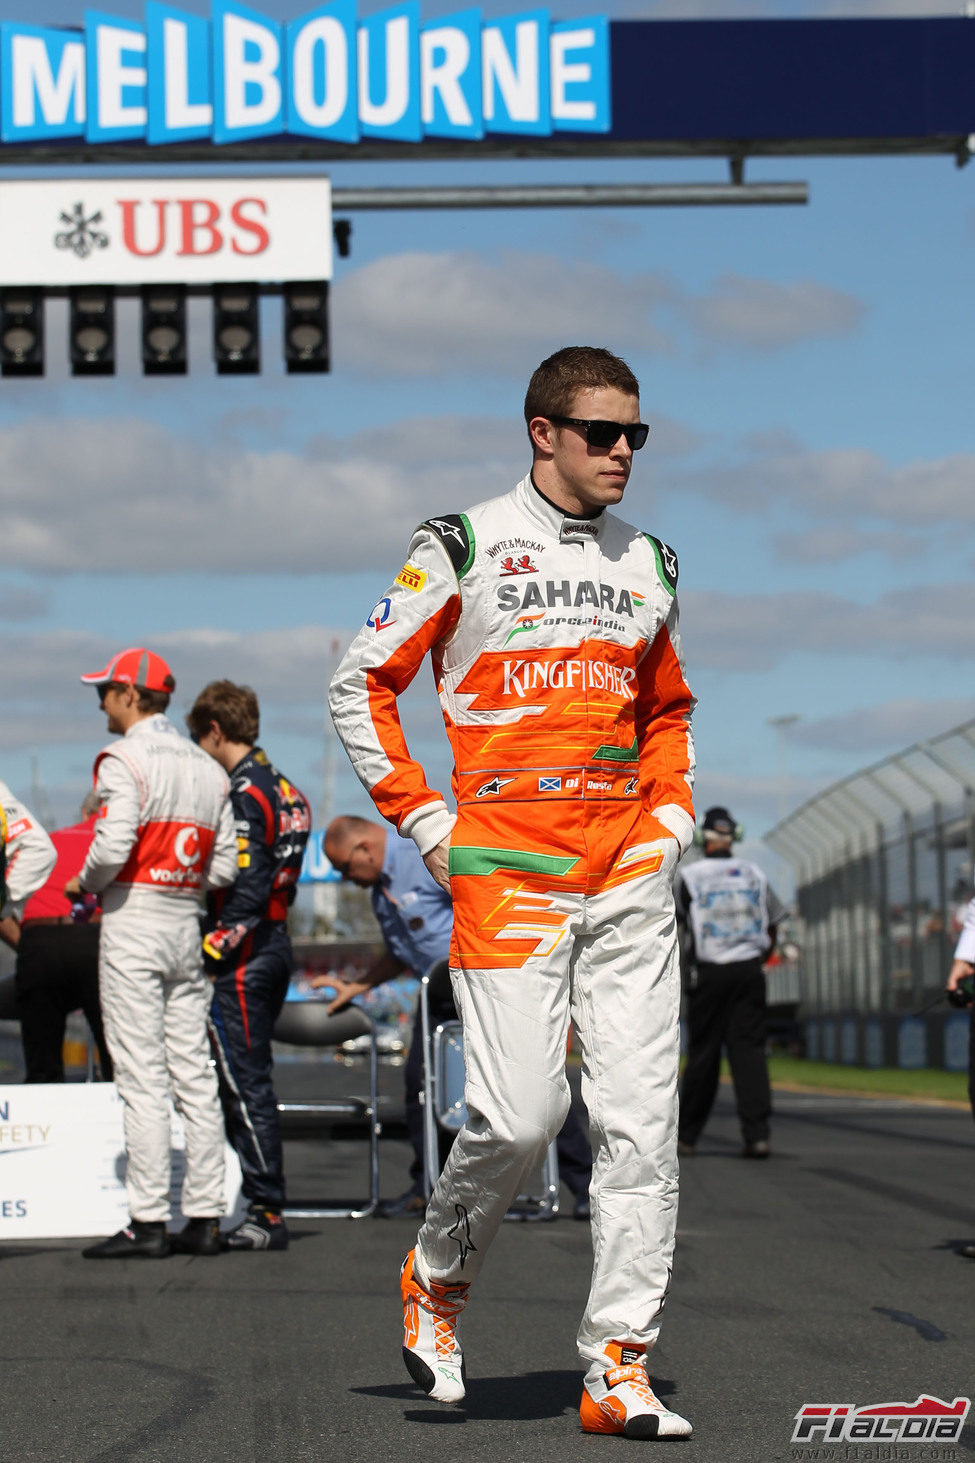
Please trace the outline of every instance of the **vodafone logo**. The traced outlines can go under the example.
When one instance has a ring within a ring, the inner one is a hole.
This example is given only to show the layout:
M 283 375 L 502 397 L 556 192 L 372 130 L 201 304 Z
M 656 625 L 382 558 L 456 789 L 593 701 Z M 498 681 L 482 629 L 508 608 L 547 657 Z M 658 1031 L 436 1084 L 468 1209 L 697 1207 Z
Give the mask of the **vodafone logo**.
M 200 860 L 200 844 L 198 830 L 193 825 L 180 830 L 175 839 L 174 850 L 176 858 L 186 869 L 196 866 Z

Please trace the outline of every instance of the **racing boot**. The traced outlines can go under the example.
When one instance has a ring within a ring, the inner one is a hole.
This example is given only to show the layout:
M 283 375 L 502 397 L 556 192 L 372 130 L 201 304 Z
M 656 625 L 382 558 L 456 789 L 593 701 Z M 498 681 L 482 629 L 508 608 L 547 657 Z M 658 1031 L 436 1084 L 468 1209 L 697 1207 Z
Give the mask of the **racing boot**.
M 261 1204 L 250 1204 L 246 1218 L 238 1226 L 221 1237 L 222 1248 L 229 1250 L 286 1250 L 289 1244 L 289 1236 L 286 1224 L 280 1213 Z
M 442 1285 L 432 1281 L 425 1287 L 415 1275 L 415 1250 L 410 1250 L 401 1270 L 401 1291 L 404 1314 L 403 1358 L 411 1377 L 432 1400 L 447 1403 L 460 1402 L 465 1396 L 465 1379 L 463 1355 L 456 1333 L 457 1319 L 467 1300 L 469 1284 Z
M 186 1254 L 211 1256 L 221 1253 L 221 1243 L 219 1219 L 215 1217 L 196 1217 L 188 1219 L 184 1228 L 171 1236 L 170 1243 L 173 1252 Z
M 580 1408 L 580 1420 L 583 1431 L 619 1435 L 638 1440 L 689 1437 L 692 1432 L 691 1424 L 681 1416 L 666 1409 L 651 1389 L 645 1366 L 645 1347 L 638 1343 L 613 1341 L 606 1345 L 604 1354 L 610 1365 L 593 1364 L 586 1376 Z
M 129 1226 L 119 1231 L 114 1235 L 82 1250 L 83 1258 L 100 1259 L 125 1258 L 164 1258 L 170 1254 L 170 1243 L 165 1222 L 153 1222 L 130 1220 Z

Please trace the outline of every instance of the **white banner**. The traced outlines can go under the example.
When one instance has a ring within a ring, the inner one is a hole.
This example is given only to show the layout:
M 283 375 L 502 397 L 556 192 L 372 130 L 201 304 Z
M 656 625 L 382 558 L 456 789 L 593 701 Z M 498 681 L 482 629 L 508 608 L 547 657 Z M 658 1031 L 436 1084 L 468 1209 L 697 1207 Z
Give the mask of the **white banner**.
M 113 1083 L 0 1085 L 0 1239 L 107 1236 L 124 1226 L 130 1217 L 124 1183 L 126 1162 L 122 1126 L 122 1104 Z M 185 1166 L 185 1144 L 181 1125 L 174 1111 L 172 1123 L 173 1161 L 171 1199 L 174 1228 L 182 1227 L 179 1198 Z M 227 1216 L 243 1217 L 239 1199 L 241 1175 L 238 1159 L 228 1144 L 226 1200 Z
M 21 285 L 49 286 L 170 284 L 211 285 L 217 282 L 284 282 L 332 278 L 331 188 L 326 178 L 183 178 L 109 179 L 80 176 L 69 180 L 0 180 L 0 286 Z

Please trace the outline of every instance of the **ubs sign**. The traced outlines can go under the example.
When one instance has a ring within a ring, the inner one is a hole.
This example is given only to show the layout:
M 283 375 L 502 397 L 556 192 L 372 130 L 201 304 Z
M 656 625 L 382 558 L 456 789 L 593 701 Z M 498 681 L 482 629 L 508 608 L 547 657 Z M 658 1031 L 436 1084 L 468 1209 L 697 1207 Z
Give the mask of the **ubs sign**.
M 0 280 L 5 285 L 41 285 L 57 287 L 91 284 L 185 283 L 207 286 L 216 282 L 326 280 L 332 275 L 331 184 L 324 178 L 101 178 L 89 175 L 82 178 L 51 180 L 5 180 L 0 193 Z
M 609 27 L 605 16 L 556 24 L 540 9 L 485 22 L 476 8 L 422 25 L 417 0 L 410 0 L 359 21 L 353 0 L 335 0 L 283 25 L 233 0 L 212 0 L 210 20 L 149 0 L 143 25 L 95 11 L 86 11 L 83 29 L 52 29 L 10 22 L 0 24 L 0 141 L 10 144 L 78 137 L 95 144 L 138 139 L 152 145 L 208 140 L 218 145 L 285 133 L 347 144 L 374 137 L 419 143 L 425 136 L 476 140 L 490 134 L 606 133 L 611 129 Z

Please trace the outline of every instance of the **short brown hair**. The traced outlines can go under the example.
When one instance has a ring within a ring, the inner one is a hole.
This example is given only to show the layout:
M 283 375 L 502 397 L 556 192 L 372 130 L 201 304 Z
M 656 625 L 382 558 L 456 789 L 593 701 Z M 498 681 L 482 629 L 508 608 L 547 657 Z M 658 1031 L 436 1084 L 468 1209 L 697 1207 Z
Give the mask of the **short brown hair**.
M 228 680 L 219 680 L 210 683 L 200 692 L 185 720 L 192 735 L 198 739 L 205 736 L 212 722 L 216 722 L 225 736 L 232 741 L 253 746 L 259 737 L 259 705 L 257 695 L 251 687 L 234 683 Z
M 156 714 L 163 713 L 168 709 L 171 697 L 169 692 L 150 690 L 139 686 L 134 687 L 138 693 L 138 711 Z
M 532 375 L 526 395 L 524 407 L 526 426 L 536 417 L 566 416 L 570 414 L 574 398 L 579 390 L 613 387 L 628 395 L 639 397 L 639 383 L 626 362 L 606 349 L 586 346 L 574 346 L 561 349 L 543 361 Z

